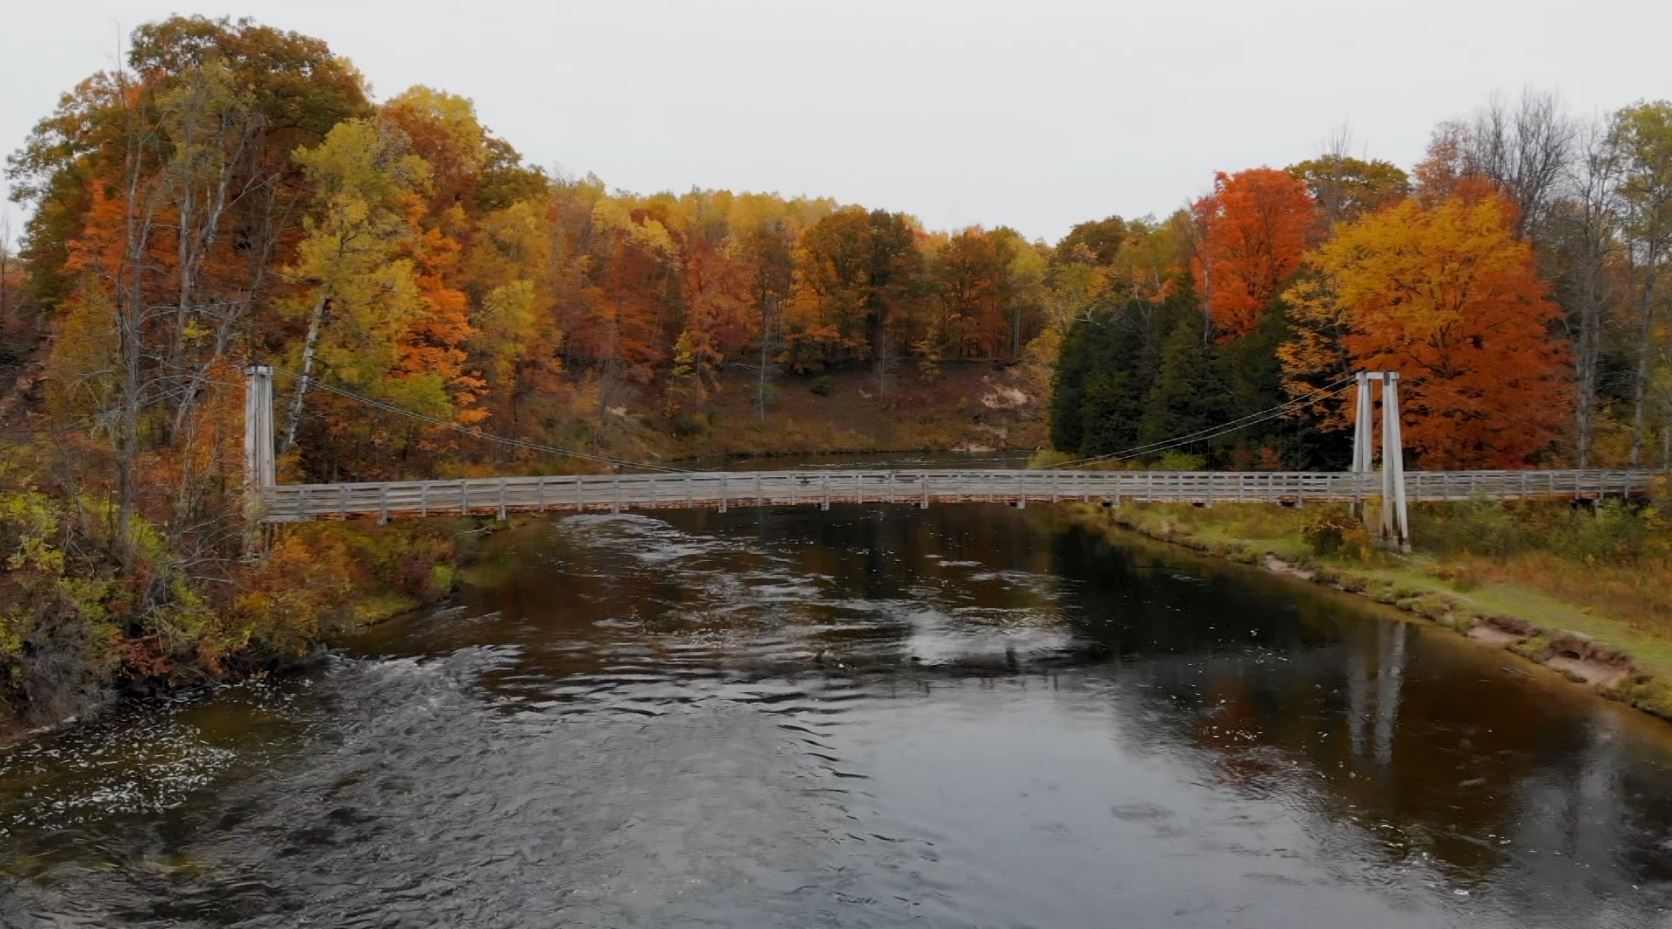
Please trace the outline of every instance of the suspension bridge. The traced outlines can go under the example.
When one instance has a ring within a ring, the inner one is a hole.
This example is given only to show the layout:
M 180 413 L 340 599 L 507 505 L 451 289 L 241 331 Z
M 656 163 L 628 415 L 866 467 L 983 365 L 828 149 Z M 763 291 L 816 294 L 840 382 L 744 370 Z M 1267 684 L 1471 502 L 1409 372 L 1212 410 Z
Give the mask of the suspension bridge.
M 275 467 L 272 368 L 254 364 L 246 370 L 246 476 L 251 522 L 280 524 L 332 519 L 394 519 L 534 513 L 763 506 L 857 504 L 930 504 L 1100 502 L 1181 502 L 1195 504 L 1259 501 L 1293 506 L 1334 501 L 1363 506 L 1379 499 L 1383 539 L 1393 545 L 1408 545 L 1408 501 L 1556 498 L 1593 501 L 1646 494 L 1656 473 L 1648 470 L 1540 470 L 1404 471 L 1398 411 L 1398 377 L 1390 372 L 1363 372 L 1328 394 L 1357 389 L 1353 468 L 1345 472 L 1091 470 L 1083 465 L 1120 460 L 1215 437 L 1288 412 L 1300 400 L 1208 430 L 1124 452 L 1067 462 L 1063 467 L 1011 469 L 875 469 L 744 471 L 689 471 L 634 462 L 611 463 L 646 468 L 645 472 L 403 481 L 279 484 Z M 560 454 L 579 454 L 456 426 L 479 437 Z M 1374 419 L 1379 385 L 1382 452 L 1376 469 Z M 405 412 L 340 388 L 326 388 L 387 410 Z

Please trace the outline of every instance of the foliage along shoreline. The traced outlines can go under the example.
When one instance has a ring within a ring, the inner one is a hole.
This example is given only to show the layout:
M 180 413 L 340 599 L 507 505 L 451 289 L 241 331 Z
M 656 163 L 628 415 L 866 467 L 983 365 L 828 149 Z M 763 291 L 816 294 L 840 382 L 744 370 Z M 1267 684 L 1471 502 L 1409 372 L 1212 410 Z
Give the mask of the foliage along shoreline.
M 1494 586 L 1508 598 L 1480 596 L 1464 568 L 1445 563 L 1416 566 L 1417 559 L 1372 551 L 1357 520 L 1338 507 L 1326 507 L 1312 517 L 1245 520 L 1246 504 L 1223 504 L 1201 509 L 1187 505 L 1127 503 L 1115 508 L 1085 503 L 1062 503 L 1068 524 L 1118 540 L 1122 534 L 1134 535 L 1224 561 L 1341 592 L 1397 610 L 1488 647 L 1505 649 L 1601 696 L 1672 723 L 1672 628 L 1648 628 L 1568 602 L 1552 602 L 1545 592 L 1511 580 Z M 1440 517 L 1473 504 L 1432 504 L 1418 517 Z M 1666 571 L 1667 554 L 1663 547 L 1655 552 L 1660 571 Z M 1567 565 L 1577 571 L 1596 570 L 1595 562 Z

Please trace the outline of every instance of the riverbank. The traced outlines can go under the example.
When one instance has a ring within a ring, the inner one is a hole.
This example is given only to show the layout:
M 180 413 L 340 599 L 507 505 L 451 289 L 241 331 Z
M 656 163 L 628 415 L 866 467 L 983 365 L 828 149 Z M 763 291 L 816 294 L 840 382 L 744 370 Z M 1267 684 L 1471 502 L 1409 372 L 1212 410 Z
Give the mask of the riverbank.
M 484 528 L 475 520 L 417 520 L 380 526 L 370 522 L 322 523 L 284 527 L 269 533 L 262 558 L 206 560 L 190 575 L 184 558 L 156 526 L 136 519 L 137 543 L 127 570 L 114 557 L 106 521 L 89 501 L 58 498 L 30 489 L 0 489 L 0 550 L 9 553 L 0 576 L 0 740 L 90 715 L 125 697 L 161 695 L 286 670 L 357 630 L 439 601 L 453 593 L 460 564 L 467 563 Z
M 1261 504 L 1224 504 L 1202 508 L 1179 504 L 1130 504 L 1109 508 L 1091 504 L 1069 504 L 1070 521 L 1094 531 L 1125 531 L 1360 596 L 1395 608 L 1491 647 L 1502 648 L 1545 666 L 1605 696 L 1672 722 L 1672 612 L 1668 612 L 1664 528 L 1652 508 L 1638 514 L 1584 512 L 1570 520 L 1550 506 L 1488 509 L 1468 504 L 1418 507 L 1412 515 L 1416 551 L 1406 556 L 1370 546 L 1368 537 L 1336 508 L 1285 509 Z M 1609 534 L 1620 534 L 1638 553 L 1628 558 L 1573 557 L 1556 550 L 1565 536 L 1550 527 L 1541 539 L 1526 536 L 1540 521 L 1585 527 L 1581 520 L 1595 520 L 1593 545 L 1606 549 Z M 1484 517 L 1503 521 L 1494 528 L 1471 524 Z

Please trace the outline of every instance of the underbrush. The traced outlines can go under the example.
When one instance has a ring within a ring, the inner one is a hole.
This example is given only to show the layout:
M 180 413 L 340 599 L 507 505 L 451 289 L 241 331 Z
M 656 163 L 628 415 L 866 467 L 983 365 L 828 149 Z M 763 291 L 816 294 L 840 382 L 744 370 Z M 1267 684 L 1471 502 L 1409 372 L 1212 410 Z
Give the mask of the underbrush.
M 1570 505 L 1565 502 L 1480 500 L 1454 504 L 1420 504 L 1412 509 L 1412 532 L 1418 546 L 1440 555 L 1477 555 L 1503 562 L 1518 554 L 1543 553 L 1583 564 L 1629 566 L 1672 558 L 1672 528 L 1656 503 L 1609 501 L 1594 509 L 1588 504 Z
M 769 386 L 765 415 L 757 408 L 756 383 L 746 371 L 726 371 L 708 398 L 701 432 L 680 437 L 658 421 L 655 430 L 667 433 L 646 438 L 650 450 L 667 459 L 730 456 L 770 457 L 819 454 L 1036 448 L 1044 444 L 1044 422 L 1039 399 L 1030 392 L 1019 370 L 983 363 L 944 365 L 936 377 L 924 378 L 904 370 L 892 373 L 884 390 L 871 370 L 852 368 L 803 375 L 783 374 Z
M 307 654 L 327 637 L 367 618 L 364 605 L 372 597 L 385 609 L 414 607 L 445 595 L 452 588 L 456 543 L 451 526 L 427 521 L 380 527 L 369 524 L 326 524 L 287 528 L 278 534 L 266 559 L 241 562 L 234 553 L 180 549 L 162 528 L 136 515 L 130 524 L 128 552 L 119 557 L 113 509 L 107 501 L 83 496 L 51 496 L 23 481 L 0 487 L 0 722 L 15 717 L 39 725 L 84 712 L 118 689 L 141 692 L 188 685 L 283 663 Z

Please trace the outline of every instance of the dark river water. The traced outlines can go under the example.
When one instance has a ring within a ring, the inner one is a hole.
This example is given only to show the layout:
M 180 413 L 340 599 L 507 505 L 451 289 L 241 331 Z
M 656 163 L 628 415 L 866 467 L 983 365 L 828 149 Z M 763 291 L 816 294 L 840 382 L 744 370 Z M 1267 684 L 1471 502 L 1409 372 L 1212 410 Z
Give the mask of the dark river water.
M 1156 927 L 1642 927 L 1672 925 L 1672 728 L 1628 713 L 1504 655 L 1297 583 L 1055 526 L 1048 507 L 869 507 L 559 518 L 495 535 L 473 585 L 449 606 L 380 627 L 303 674 L 144 705 L 0 750 L 0 926 L 454 927 L 917 926 Z

